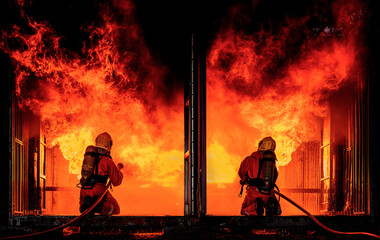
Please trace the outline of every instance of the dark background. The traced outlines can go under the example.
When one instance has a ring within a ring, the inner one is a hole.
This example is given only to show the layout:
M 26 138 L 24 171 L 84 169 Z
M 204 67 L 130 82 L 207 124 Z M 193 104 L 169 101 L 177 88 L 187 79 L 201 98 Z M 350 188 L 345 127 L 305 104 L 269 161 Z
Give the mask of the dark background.
M 192 33 L 200 34 L 208 50 L 218 30 L 229 25 L 248 34 L 252 34 L 262 28 L 266 30 L 270 29 L 275 33 L 283 24 L 285 18 L 295 16 L 299 17 L 310 16 L 306 28 L 299 31 L 302 33 L 306 31 L 322 31 L 324 27 L 334 24 L 334 19 L 331 14 L 331 1 L 282 1 L 278 0 L 262 1 L 219 1 L 215 0 L 203 1 L 199 0 L 191 1 L 165 1 L 145 0 L 135 2 L 134 20 L 141 26 L 145 40 L 154 59 L 170 68 L 173 75 L 167 83 L 182 86 L 184 81 L 188 77 L 190 50 L 189 46 Z M 82 29 L 86 26 L 101 26 L 103 20 L 99 14 L 106 4 L 115 10 L 114 15 L 123 15 L 111 1 L 101 0 L 83 0 L 79 1 L 73 0 L 33 0 L 31 4 L 26 0 L 23 7 L 24 13 L 39 22 L 48 22 L 56 32 L 58 36 L 62 36 L 60 43 L 61 47 L 80 53 L 84 43 L 88 38 L 90 34 Z M 0 26 L 2 30 L 7 30 L 15 23 L 28 31 L 26 20 L 20 14 L 19 5 L 14 1 L 0 1 Z M 306 36 L 299 33 L 296 38 L 289 42 L 289 52 L 288 57 L 297 52 L 297 46 L 301 45 Z M 234 8 L 238 10 L 238 14 L 232 14 Z
M 237 29 L 244 31 L 249 35 L 262 28 L 271 29 L 275 32 L 282 24 L 286 17 L 296 16 L 300 17 L 313 15 L 308 21 L 305 31 L 321 31 L 324 27 L 335 23 L 330 11 L 331 7 L 330 1 L 284 1 L 280 0 L 246 1 L 219 1 L 215 0 L 205 1 L 167 1 L 146 0 L 136 1 L 135 20 L 141 26 L 145 40 L 154 60 L 170 68 L 170 73 L 165 82 L 168 90 L 183 89 L 190 76 L 190 48 L 191 34 L 194 33 L 200 36 L 208 50 L 218 30 L 231 24 Z M 38 21 L 47 21 L 59 36 L 63 36 L 61 43 L 62 47 L 80 53 L 84 43 L 88 38 L 88 32 L 83 31 L 83 26 L 102 24 L 102 19 L 98 13 L 106 1 L 82 0 L 33 0 L 31 6 L 28 2 L 24 2 L 24 12 Z M 371 87 L 370 92 L 371 151 L 370 155 L 372 164 L 373 176 L 372 194 L 373 212 L 378 222 L 380 214 L 380 181 L 379 177 L 380 167 L 378 156 L 379 142 L 377 132 L 379 117 L 376 113 L 378 106 L 376 99 L 380 74 L 379 48 L 380 38 L 380 1 L 373 0 L 368 2 L 369 6 L 363 31 L 365 37 L 363 42 L 368 48 L 368 56 L 363 60 L 367 62 Z M 10 116 L 9 118 L 11 84 L 13 77 L 9 56 L 0 50 L 0 70 L 2 113 L 3 118 L 6 124 L 2 124 L 1 132 L 2 142 L 2 162 L 0 176 L 0 206 L 1 222 L 6 223 L 8 215 L 9 173 L 7 165 L 11 146 L 9 139 Z M 14 1 L 0 1 L 0 27 L 2 32 L 8 30 L 14 23 L 24 28 L 28 31 L 25 19 L 21 16 L 18 4 Z M 305 36 L 300 35 L 297 41 L 288 42 L 293 50 L 300 46 Z M 241 14 L 231 14 L 231 7 L 237 7 Z M 295 53 L 289 52 L 289 57 Z

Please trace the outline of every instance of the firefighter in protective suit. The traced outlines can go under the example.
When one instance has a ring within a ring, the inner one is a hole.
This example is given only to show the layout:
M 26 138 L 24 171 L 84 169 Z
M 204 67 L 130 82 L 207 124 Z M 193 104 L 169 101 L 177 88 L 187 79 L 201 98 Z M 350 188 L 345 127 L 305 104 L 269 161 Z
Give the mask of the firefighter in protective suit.
M 107 189 L 106 184 L 108 178 L 113 186 L 117 186 L 122 183 L 123 175 L 120 171 L 124 166 L 120 163 L 116 166 L 110 155 L 111 148 L 113 143 L 110 135 L 106 132 L 99 134 L 96 138 L 95 143 L 96 147 L 92 146 L 87 147 L 85 157 L 90 148 L 96 156 L 98 161 L 93 165 L 94 171 L 90 178 L 92 183 L 88 187 L 83 181 L 83 166 L 82 166 L 82 186 L 80 193 L 80 212 L 82 213 L 94 203 L 104 192 Z M 95 208 L 92 213 L 99 213 L 102 215 L 112 215 L 120 213 L 120 208 L 115 198 L 108 191 L 105 196 Z
M 260 141 L 258 147 L 258 151 L 254 152 L 243 160 L 241 164 L 238 172 L 242 186 L 240 197 L 243 190 L 243 185 L 248 184 L 247 188 L 246 195 L 241 208 L 241 215 L 258 215 L 260 216 L 264 214 L 264 208 L 266 216 L 277 215 L 281 215 L 281 210 L 280 205 L 272 190 L 275 185 L 275 182 L 278 176 L 278 172 L 275 165 L 276 157 L 274 151 L 276 147 L 275 141 L 270 137 L 266 137 Z

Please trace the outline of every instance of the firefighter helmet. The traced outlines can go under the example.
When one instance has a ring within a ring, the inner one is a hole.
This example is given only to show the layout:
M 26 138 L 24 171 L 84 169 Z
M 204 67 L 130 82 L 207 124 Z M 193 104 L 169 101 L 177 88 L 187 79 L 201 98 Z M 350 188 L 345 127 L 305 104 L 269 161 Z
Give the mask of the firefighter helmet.
M 95 142 L 96 147 L 102 148 L 108 151 L 110 151 L 113 143 L 111 136 L 106 132 L 100 134 L 96 137 Z
M 269 136 L 270 137 L 266 137 L 261 140 L 258 145 L 258 151 L 265 151 L 269 150 L 270 151 L 274 151 L 276 147 L 276 143 L 273 138 Z

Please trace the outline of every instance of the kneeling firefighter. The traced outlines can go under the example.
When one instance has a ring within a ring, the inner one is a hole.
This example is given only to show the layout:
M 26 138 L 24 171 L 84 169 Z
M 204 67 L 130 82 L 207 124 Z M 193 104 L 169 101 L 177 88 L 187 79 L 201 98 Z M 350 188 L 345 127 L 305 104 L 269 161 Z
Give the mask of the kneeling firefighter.
M 124 166 L 120 163 L 116 166 L 110 155 L 111 148 L 113 143 L 110 135 L 106 132 L 97 135 L 95 142 L 95 146 L 88 146 L 85 153 L 81 173 L 82 177 L 79 184 L 81 188 L 80 195 L 80 212 L 82 213 L 94 203 L 107 189 L 106 185 L 108 178 L 113 186 L 117 186 L 122 183 L 123 175 L 120 171 Z M 94 208 L 93 213 L 99 213 L 102 215 L 112 215 L 120 213 L 120 208 L 115 198 L 108 191 L 98 205 Z
M 278 176 L 278 172 L 276 166 L 276 156 L 274 152 L 276 145 L 275 141 L 270 137 L 266 137 L 260 141 L 258 146 L 258 150 L 243 160 L 241 164 L 238 172 L 242 186 L 239 196 L 242 194 L 244 185 L 247 184 L 247 193 L 242 205 L 241 211 L 241 215 L 263 215 L 265 207 L 265 213 L 267 216 L 276 215 L 280 215 L 282 211 L 279 203 L 273 192 L 273 188 L 275 187 L 275 182 Z

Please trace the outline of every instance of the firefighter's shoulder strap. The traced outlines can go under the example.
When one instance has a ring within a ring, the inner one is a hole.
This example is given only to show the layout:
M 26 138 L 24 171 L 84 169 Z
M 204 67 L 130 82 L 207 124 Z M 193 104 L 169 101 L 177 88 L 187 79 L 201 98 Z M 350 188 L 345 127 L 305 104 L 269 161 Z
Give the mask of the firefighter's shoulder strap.
M 98 182 L 106 184 L 106 183 L 108 179 L 108 175 L 99 175 L 99 170 L 98 168 L 100 160 L 105 156 L 110 158 L 112 159 L 110 155 L 108 154 L 106 154 L 96 153 L 97 156 L 96 156 L 94 164 L 94 171 L 92 177 L 96 182 Z
M 105 153 L 99 152 L 97 148 L 93 146 L 88 146 L 84 155 L 84 160 L 82 166 L 82 172 L 81 170 L 82 177 L 79 184 L 77 184 L 77 188 L 78 187 L 86 189 L 92 189 L 96 183 L 102 183 L 106 184 L 106 183 L 108 179 L 108 175 L 103 176 L 99 174 L 99 163 L 104 156 L 106 156 L 112 159 L 110 155 Z
M 105 156 L 106 156 L 112 159 L 110 155 L 97 153 L 91 152 L 90 154 L 94 155 L 95 159 L 94 166 L 94 170 L 93 175 L 98 175 L 98 166 L 101 159 Z

